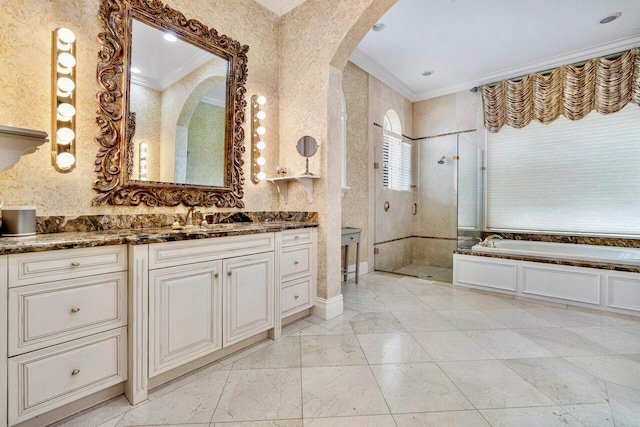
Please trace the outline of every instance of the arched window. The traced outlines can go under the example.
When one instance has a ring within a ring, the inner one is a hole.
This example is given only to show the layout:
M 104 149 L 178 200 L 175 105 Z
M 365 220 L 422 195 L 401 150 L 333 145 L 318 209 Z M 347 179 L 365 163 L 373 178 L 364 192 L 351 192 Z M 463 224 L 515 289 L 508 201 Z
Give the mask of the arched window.
M 405 191 L 411 190 L 411 144 L 402 141 L 402 129 L 399 116 L 395 110 L 391 109 L 385 113 L 383 121 L 383 157 L 382 161 L 383 165 L 383 189 Z

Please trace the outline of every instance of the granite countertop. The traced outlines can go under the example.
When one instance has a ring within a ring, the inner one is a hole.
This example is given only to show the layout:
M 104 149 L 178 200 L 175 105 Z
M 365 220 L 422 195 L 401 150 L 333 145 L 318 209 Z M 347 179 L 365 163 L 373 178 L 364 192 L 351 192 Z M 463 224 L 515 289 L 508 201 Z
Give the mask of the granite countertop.
M 266 221 L 262 222 L 244 222 L 212 224 L 205 227 L 195 226 L 191 228 L 173 229 L 169 227 L 153 228 L 117 229 L 98 231 L 80 231 L 37 234 L 32 236 L 16 237 L 0 237 L 0 255 L 74 248 L 79 248 L 123 244 L 141 244 L 188 240 L 284 231 L 290 229 L 317 227 L 317 221 Z

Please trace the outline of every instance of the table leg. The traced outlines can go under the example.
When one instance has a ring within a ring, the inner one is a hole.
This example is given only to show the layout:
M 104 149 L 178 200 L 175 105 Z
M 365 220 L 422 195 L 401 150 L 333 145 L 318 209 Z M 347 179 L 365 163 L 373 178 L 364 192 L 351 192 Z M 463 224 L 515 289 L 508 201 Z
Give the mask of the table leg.
M 356 245 L 356 256 L 355 275 L 355 284 L 358 284 L 359 270 L 359 250 L 360 242 L 358 241 Z
M 344 265 L 344 270 L 343 281 L 345 282 L 347 281 L 348 269 L 348 252 L 349 244 L 345 245 Z

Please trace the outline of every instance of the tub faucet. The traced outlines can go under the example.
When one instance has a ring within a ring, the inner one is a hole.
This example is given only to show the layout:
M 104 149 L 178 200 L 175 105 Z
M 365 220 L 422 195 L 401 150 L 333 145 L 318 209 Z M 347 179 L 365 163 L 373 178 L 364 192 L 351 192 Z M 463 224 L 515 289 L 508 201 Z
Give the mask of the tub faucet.
M 499 235 L 495 234 L 492 234 L 484 239 L 480 244 L 481 246 L 488 247 L 491 239 L 496 239 L 503 240 L 503 237 Z M 494 242 L 491 247 L 495 247 L 495 246 Z

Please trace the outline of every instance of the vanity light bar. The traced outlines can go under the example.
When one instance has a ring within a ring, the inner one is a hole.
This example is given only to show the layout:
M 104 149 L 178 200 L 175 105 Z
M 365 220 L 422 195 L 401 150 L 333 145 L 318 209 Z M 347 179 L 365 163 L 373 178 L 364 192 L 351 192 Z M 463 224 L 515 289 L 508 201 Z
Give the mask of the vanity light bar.
M 67 28 L 59 28 L 53 31 L 52 52 L 52 120 L 53 135 L 52 139 L 52 165 L 60 172 L 69 172 L 75 167 L 76 159 L 75 155 L 76 101 L 76 59 L 75 34 Z
M 139 147 L 139 179 L 143 181 L 148 180 L 147 175 L 147 159 L 148 155 L 147 148 L 147 144 L 144 142 L 140 142 Z
M 266 143 L 261 139 L 266 132 L 265 128 L 260 121 L 266 118 L 266 112 L 262 109 L 266 103 L 266 98 L 263 96 L 253 95 L 251 98 L 252 133 L 251 165 L 252 163 L 251 179 L 254 184 L 258 184 L 262 180 L 266 179 L 266 173 L 262 169 L 266 162 L 265 158 L 262 156 L 262 152 L 266 147 Z

